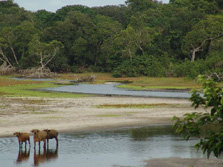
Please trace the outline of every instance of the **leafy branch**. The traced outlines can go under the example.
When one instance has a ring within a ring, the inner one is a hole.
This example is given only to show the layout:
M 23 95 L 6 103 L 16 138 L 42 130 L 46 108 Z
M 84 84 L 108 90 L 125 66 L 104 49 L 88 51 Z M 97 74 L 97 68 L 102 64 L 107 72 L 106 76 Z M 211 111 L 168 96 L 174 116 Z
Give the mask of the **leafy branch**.
M 209 158 L 212 152 L 216 157 L 219 157 L 223 150 L 223 127 L 222 129 L 223 121 L 223 91 L 221 87 L 212 79 L 207 79 L 203 76 L 199 75 L 198 78 L 198 82 L 202 83 L 203 88 L 202 92 L 198 90 L 193 90 L 191 95 L 190 100 L 195 109 L 199 107 L 203 107 L 206 112 L 204 113 L 194 112 L 185 114 L 183 119 L 177 118 L 179 117 L 174 116 L 172 120 L 174 122 L 172 126 L 176 129 L 176 133 L 181 133 L 185 134 L 185 139 L 188 140 L 192 137 L 200 138 L 200 140 L 195 146 L 202 149 L 204 154 Z

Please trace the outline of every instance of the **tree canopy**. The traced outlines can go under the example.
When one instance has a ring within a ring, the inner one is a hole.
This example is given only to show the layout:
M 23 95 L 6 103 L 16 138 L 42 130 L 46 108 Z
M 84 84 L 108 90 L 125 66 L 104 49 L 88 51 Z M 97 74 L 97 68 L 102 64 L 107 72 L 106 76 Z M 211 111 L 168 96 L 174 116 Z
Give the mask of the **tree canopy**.
M 63 7 L 54 13 L 44 10 L 40 10 L 36 12 L 27 11 L 12 1 L 0 1 L 0 65 L 7 65 L 21 69 L 30 68 L 34 66 L 38 66 L 37 60 L 33 58 L 33 54 L 31 50 L 36 48 L 31 45 L 35 36 L 41 44 L 49 44 L 53 41 L 61 42 L 62 46 L 56 53 L 55 57 L 46 66 L 56 72 L 76 72 L 89 71 L 110 72 L 117 76 L 138 76 L 142 75 L 151 76 L 194 77 L 199 74 L 206 74 L 212 71 L 223 74 L 223 70 L 219 64 L 219 60 L 223 57 L 220 45 L 223 39 L 222 35 L 223 25 L 222 2 L 218 0 L 200 0 L 196 1 L 188 0 L 171 0 L 169 4 L 164 4 L 158 1 L 150 0 L 126 0 L 125 4 L 119 6 L 89 7 L 78 5 L 72 5 Z

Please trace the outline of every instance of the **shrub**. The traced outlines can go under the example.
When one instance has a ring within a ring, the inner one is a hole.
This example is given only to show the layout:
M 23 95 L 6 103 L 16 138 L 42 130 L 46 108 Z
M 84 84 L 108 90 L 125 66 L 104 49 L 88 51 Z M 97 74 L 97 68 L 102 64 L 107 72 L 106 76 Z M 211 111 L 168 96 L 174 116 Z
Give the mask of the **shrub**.
M 168 57 L 164 56 L 157 57 L 152 55 L 145 55 L 143 56 L 139 56 L 135 57 L 132 61 L 129 60 L 125 61 L 120 65 L 115 68 L 112 75 L 114 77 L 135 77 L 143 75 L 145 76 L 154 77 L 159 77 L 166 76 L 168 72 L 169 64 L 170 61 Z
M 200 74 L 204 74 L 205 73 L 205 69 L 204 62 L 203 60 L 198 60 L 195 62 L 191 62 L 191 61 L 186 59 L 183 63 L 178 63 L 174 65 L 173 69 L 173 73 L 175 77 L 183 77 L 194 78 Z
M 190 100 L 195 108 L 202 107 L 205 112 L 197 112 L 189 113 L 185 114 L 183 119 L 175 116 L 173 118 L 174 124 L 172 126 L 176 128 L 176 132 L 185 134 L 186 141 L 192 137 L 196 137 L 196 138 L 200 139 L 196 146 L 196 147 L 201 149 L 206 156 L 209 158 L 212 152 L 217 158 L 221 155 L 223 151 L 223 127 L 222 129 L 223 121 L 223 88 L 211 79 L 206 80 L 205 76 L 199 76 L 198 79 L 203 85 L 203 90 L 202 92 L 198 90 L 193 90 Z

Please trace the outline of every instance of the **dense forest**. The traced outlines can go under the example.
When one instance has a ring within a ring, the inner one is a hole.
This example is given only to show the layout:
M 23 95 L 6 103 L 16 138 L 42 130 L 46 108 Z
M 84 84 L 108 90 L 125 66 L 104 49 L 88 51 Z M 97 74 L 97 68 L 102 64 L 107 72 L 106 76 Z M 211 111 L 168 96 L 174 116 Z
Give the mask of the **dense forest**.
M 220 76 L 223 72 L 223 0 L 170 0 L 169 4 L 164 4 L 158 1 L 150 0 L 126 0 L 125 4 L 119 6 L 89 7 L 78 5 L 66 6 L 58 10 L 54 13 L 43 10 L 35 12 L 28 11 L 20 7 L 11 0 L 0 2 L 0 63 L 1 67 L 9 67 L 18 70 L 30 69 L 35 67 L 48 68 L 54 72 L 111 72 L 114 77 L 136 76 L 171 77 L 194 77 L 200 74 L 218 73 Z

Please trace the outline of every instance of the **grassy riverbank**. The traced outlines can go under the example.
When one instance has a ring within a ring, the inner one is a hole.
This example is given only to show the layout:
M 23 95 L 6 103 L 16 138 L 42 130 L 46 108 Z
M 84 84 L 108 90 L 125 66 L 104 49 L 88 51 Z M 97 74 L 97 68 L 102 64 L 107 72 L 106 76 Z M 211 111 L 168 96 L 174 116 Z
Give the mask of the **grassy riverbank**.
M 13 97 L 42 97 L 55 98 L 53 97 L 67 98 L 84 97 L 88 95 L 79 94 L 67 93 L 62 93 L 46 91 L 37 91 L 37 89 L 47 88 L 52 87 L 57 87 L 62 85 L 57 85 L 53 83 L 55 82 L 49 81 L 41 81 L 21 80 L 16 80 L 11 78 L 11 76 L 1 76 L 0 79 L 0 96 Z
M 90 84 L 102 84 L 108 82 L 120 82 L 125 84 L 118 86 L 122 88 L 140 90 L 163 89 L 171 89 L 175 90 L 182 89 L 190 89 L 199 87 L 194 80 L 190 80 L 185 78 L 161 78 L 139 77 L 113 78 L 110 73 L 84 73 L 82 74 L 60 74 L 57 79 L 64 80 L 66 81 L 61 81 L 59 85 L 55 83 L 57 81 L 42 81 L 22 80 L 18 80 L 12 79 L 12 76 L 0 76 L 0 96 L 21 97 L 46 97 L 53 98 L 51 97 L 71 98 L 87 96 L 88 95 L 69 93 L 48 92 L 44 91 L 34 91 L 37 89 L 52 87 L 56 87 L 68 84 L 73 84 L 68 82 L 71 80 L 75 80 L 79 77 L 94 76 L 95 80 Z
M 78 77 L 94 76 L 96 80 L 92 83 L 102 84 L 100 83 L 111 82 L 120 82 L 125 84 L 119 86 L 119 87 L 128 89 L 141 90 L 161 89 L 177 89 L 175 90 L 182 89 L 188 89 L 199 88 L 200 86 L 195 81 L 195 80 L 184 78 L 174 78 L 168 77 L 170 78 L 162 77 L 144 77 L 146 76 L 140 77 L 133 77 L 117 78 L 113 78 L 110 73 L 85 73 L 81 74 L 64 74 L 60 75 L 60 79 L 61 78 L 72 80 Z

